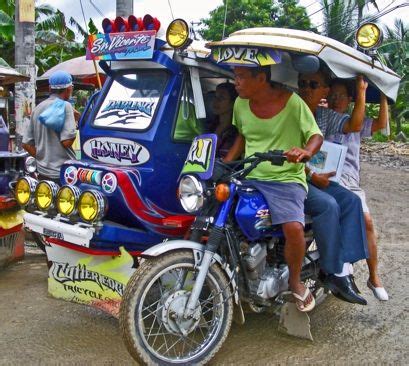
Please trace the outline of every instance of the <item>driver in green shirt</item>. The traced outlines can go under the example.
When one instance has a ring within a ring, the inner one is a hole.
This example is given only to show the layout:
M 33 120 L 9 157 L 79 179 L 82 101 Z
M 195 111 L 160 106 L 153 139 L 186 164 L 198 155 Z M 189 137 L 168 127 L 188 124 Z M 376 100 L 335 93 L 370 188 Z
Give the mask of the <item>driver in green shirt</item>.
M 301 283 L 300 276 L 302 264 L 306 249 L 303 229 L 304 223 L 304 202 L 307 192 L 307 186 L 303 161 L 309 160 L 319 149 L 323 140 L 322 135 L 309 108 L 298 95 L 270 81 L 270 66 L 266 67 L 234 67 L 236 89 L 239 95 L 235 103 L 233 113 L 233 124 L 237 127 L 239 134 L 234 144 L 225 157 L 225 161 L 235 160 L 244 152 L 246 157 L 256 152 L 263 152 L 276 149 L 284 150 L 288 161 L 282 166 L 274 166 L 267 162 L 260 163 L 248 176 L 249 183 L 261 192 L 267 201 L 271 216 L 272 224 L 276 225 L 281 224 L 286 241 L 285 246 L 285 258 L 289 268 L 289 286 L 296 301 L 297 308 L 301 311 L 311 311 L 315 305 L 315 299 L 308 289 Z

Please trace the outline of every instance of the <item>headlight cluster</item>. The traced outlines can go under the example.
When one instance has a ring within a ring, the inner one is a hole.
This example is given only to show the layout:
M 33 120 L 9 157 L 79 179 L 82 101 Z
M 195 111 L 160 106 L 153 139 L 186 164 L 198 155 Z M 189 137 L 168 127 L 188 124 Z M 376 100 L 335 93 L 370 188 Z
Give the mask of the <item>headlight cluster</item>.
M 187 212 L 192 213 L 197 211 L 201 209 L 204 203 L 204 188 L 200 181 L 196 177 L 189 175 L 185 175 L 181 180 L 179 184 L 179 198 L 182 206 Z
M 106 212 L 106 200 L 104 195 L 100 192 L 96 190 L 89 190 L 82 192 L 77 186 L 66 185 L 60 188 L 56 183 L 47 180 L 39 182 L 29 177 L 25 177 L 18 180 L 15 187 L 15 197 L 18 203 L 22 206 L 35 205 L 40 211 L 46 211 L 54 208 L 62 215 L 67 217 L 78 213 L 81 219 L 87 222 L 94 222 L 100 220 Z

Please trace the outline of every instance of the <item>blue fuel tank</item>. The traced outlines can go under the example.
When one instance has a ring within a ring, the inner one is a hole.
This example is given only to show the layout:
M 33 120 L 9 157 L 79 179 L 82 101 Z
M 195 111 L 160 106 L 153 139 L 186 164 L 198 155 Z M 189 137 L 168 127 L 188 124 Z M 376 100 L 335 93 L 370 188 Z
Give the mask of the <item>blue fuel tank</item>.
M 236 207 L 235 216 L 238 224 L 242 231 L 250 241 L 258 240 L 266 236 L 276 236 L 280 237 L 283 236 L 280 224 L 273 226 L 271 223 L 271 217 L 267 203 L 261 193 L 252 188 L 239 188 L 238 193 L 239 199 Z

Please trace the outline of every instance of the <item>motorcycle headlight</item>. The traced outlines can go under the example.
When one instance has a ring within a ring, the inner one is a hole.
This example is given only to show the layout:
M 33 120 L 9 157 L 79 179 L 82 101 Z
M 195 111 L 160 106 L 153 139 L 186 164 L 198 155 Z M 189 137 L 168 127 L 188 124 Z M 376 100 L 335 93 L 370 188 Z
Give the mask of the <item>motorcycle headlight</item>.
M 25 206 L 32 202 L 32 200 L 38 181 L 30 177 L 23 177 L 18 180 L 15 186 L 14 194 L 17 201 L 21 206 Z
M 30 174 L 34 173 L 37 169 L 36 160 L 34 157 L 30 156 L 26 158 L 24 163 L 25 165 L 25 169 L 26 173 Z
M 76 212 L 76 205 L 78 201 L 79 197 L 81 193 L 79 189 L 75 186 L 68 186 L 68 185 L 60 188 L 57 194 L 56 201 L 56 205 L 57 211 L 61 214 L 65 216 L 70 216 Z
M 35 203 L 38 209 L 43 210 L 47 210 L 52 207 L 55 198 L 59 187 L 55 182 L 49 181 L 42 181 L 37 184 L 34 196 Z
M 94 190 L 85 191 L 81 194 L 79 198 L 77 207 L 79 215 L 84 221 L 91 222 L 101 219 L 105 212 L 106 208 L 106 201 L 104 196 L 98 191 Z
M 192 213 L 197 211 L 203 207 L 204 201 L 204 190 L 203 186 L 200 182 L 196 177 L 189 175 L 185 175 L 181 180 L 179 184 L 179 198 L 182 206 L 187 212 Z

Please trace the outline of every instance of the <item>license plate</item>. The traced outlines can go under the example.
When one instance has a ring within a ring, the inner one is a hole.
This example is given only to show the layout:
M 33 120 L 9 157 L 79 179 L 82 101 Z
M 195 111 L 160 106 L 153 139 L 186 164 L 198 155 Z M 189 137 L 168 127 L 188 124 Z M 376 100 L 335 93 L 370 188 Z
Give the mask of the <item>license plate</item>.
M 43 234 L 46 236 L 51 237 L 62 240 L 64 240 L 64 237 L 62 233 L 52 230 L 44 228 L 43 230 Z

